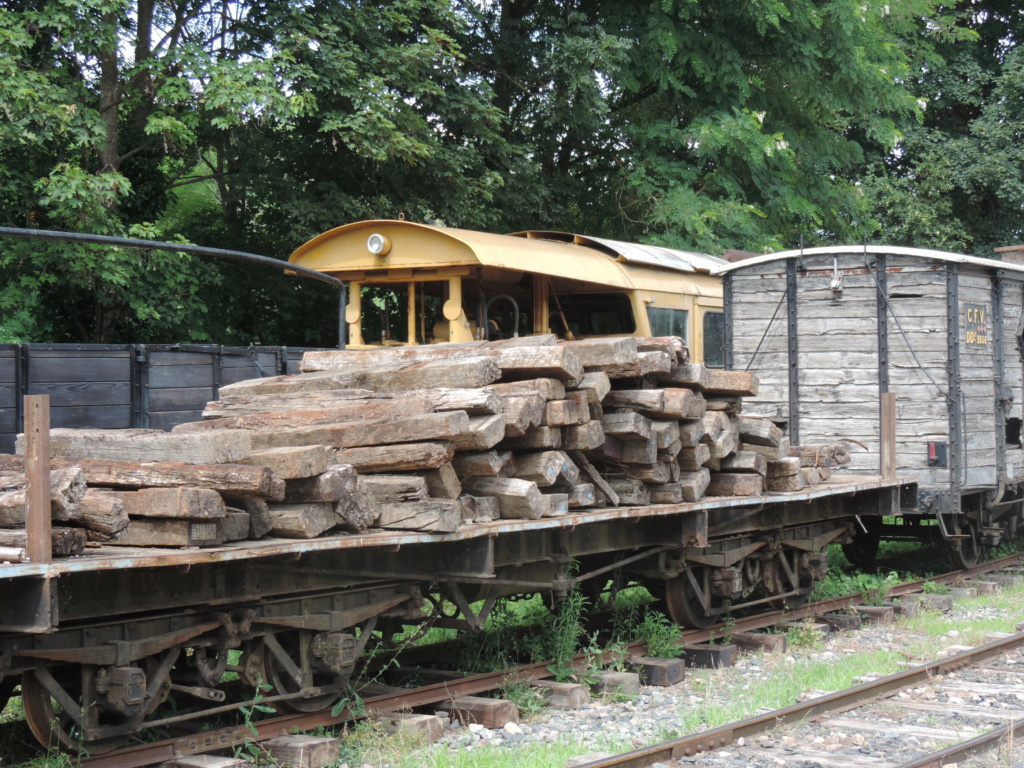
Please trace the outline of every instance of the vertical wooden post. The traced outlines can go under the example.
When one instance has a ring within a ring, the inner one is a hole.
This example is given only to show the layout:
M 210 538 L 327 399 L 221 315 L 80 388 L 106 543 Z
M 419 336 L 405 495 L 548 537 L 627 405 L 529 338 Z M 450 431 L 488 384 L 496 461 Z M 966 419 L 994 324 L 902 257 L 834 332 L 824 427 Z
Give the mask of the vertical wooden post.
M 26 512 L 27 551 L 32 563 L 49 563 L 52 558 L 50 486 L 50 416 L 48 395 L 30 395 L 24 397 L 24 415 L 26 492 L 27 507 Z
M 407 342 L 410 344 L 417 344 L 417 314 L 416 291 L 417 284 L 414 282 L 408 282 L 407 310 L 408 314 L 407 323 Z M 429 341 L 424 328 L 424 337 L 425 343 Z
M 880 429 L 880 472 L 884 480 L 893 480 L 896 476 L 896 395 L 892 392 L 883 392 L 881 396 Z

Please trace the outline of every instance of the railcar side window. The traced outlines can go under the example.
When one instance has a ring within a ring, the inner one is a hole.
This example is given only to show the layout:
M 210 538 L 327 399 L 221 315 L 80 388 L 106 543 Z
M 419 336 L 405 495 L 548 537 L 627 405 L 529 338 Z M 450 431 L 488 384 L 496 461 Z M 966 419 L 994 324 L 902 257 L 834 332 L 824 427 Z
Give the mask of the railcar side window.
M 600 294 L 587 294 L 567 295 L 560 297 L 561 312 L 557 310 L 557 305 L 552 304 L 551 323 L 553 331 L 560 336 L 565 334 L 565 325 L 562 321 L 563 316 L 574 336 L 629 334 L 635 332 L 636 326 L 629 297 L 621 293 L 602 293 Z
M 706 312 L 703 318 L 703 340 L 704 348 L 703 352 L 704 366 L 712 368 L 725 368 L 725 337 L 724 316 L 723 312 Z
M 688 311 L 679 309 L 647 307 L 652 336 L 677 336 L 689 342 L 688 323 Z

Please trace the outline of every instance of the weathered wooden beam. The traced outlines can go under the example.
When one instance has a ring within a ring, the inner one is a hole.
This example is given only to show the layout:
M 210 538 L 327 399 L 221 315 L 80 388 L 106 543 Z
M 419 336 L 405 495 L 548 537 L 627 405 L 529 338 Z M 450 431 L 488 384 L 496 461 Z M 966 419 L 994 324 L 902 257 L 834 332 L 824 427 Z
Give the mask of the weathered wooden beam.
M 316 537 L 337 526 L 339 522 L 333 504 L 326 502 L 310 502 L 291 504 L 268 504 L 272 524 L 271 533 L 276 536 L 307 539 Z
M 428 414 L 397 420 L 384 419 L 371 422 L 285 427 L 272 430 L 259 430 L 252 433 L 253 448 L 258 450 L 270 448 L 319 444 L 340 449 L 355 447 L 374 446 L 444 439 L 450 439 L 469 430 L 469 418 L 464 412 L 449 412 Z
M 51 455 L 82 459 L 101 459 L 135 461 L 180 462 L 190 464 L 213 464 L 228 463 L 247 458 L 252 452 L 250 433 L 244 430 L 218 430 L 194 433 L 168 433 L 156 430 L 125 429 L 121 430 L 65 429 L 52 429 L 51 433 Z M 18 435 L 18 451 L 24 453 L 24 435 Z
M 312 477 L 326 471 L 331 459 L 328 449 L 321 445 L 311 445 L 307 446 L 294 446 L 257 450 L 242 463 L 269 468 L 275 477 L 287 480 Z
M 333 464 L 320 474 L 312 477 L 290 479 L 286 481 L 285 502 L 291 504 L 311 502 L 337 502 L 349 498 L 356 489 L 356 471 L 351 464 Z
M 433 412 L 437 410 L 429 398 L 421 392 L 378 393 L 368 390 L 303 391 L 253 395 L 225 393 L 223 387 L 219 394 L 220 399 L 208 403 L 203 412 L 203 418 L 214 421 L 224 418 L 283 412 L 330 410 L 336 414 L 335 422 L 390 417 L 396 418 Z
M 423 501 L 429 496 L 426 479 L 420 475 L 401 474 L 395 475 L 378 474 L 359 477 L 357 483 L 379 502 Z
M 51 538 L 51 554 L 55 557 L 64 557 L 78 555 L 84 551 L 87 541 L 87 531 L 78 528 L 54 527 L 50 530 Z M 27 550 L 28 534 L 26 530 L 6 529 L 0 529 L 0 548 L 19 548 Z
M 152 488 L 133 491 L 105 491 L 120 498 L 125 512 L 131 518 L 143 517 L 150 518 L 171 518 L 191 520 L 202 520 L 225 517 L 226 511 L 226 504 L 219 493 L 210 489 L 187 487 L 178 488 Z
M 537 519 L 543 515 L 546 505 L 536 483 L 516 478 L 472 477 L 465 484 L 466 491 L 475 496 L 492 496 L 498 498 L 500 506 L 501 518 L 526 519 Z
M 706 491 L 706 495 L 713 496 L 757 496 L 761 494 L 763 489 L 763 477 L 753 473 L 716 473 L 711 476 L 711 480 Z
M 451 461 L 454 455 L 454 449 L 450 442 L 419 442 L 414 443 L 341 449 L 335 453 L 335 462 L 353 465 L 358 473 L 382 473 L 419 470 L 436 468 L 447 462 Z
M 448 533 L 456 531 L 463 522 L 461 505 L 457 501 L 432 499 L 426 501 L 380 504 L 380 514 L 374 526 L 381 528 L 422 531 L 440 533 Z

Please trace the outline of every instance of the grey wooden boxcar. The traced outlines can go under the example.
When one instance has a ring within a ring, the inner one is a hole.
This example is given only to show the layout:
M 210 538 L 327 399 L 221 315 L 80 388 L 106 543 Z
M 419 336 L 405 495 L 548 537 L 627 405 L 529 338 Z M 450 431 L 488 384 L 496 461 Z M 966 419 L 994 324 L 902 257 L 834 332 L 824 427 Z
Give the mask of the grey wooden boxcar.
M 724 269 L 727 368 L 757 371 L 761 381 L 759 397 L 744 399 L 745 410 L 784 423 L 793 444 L 812 445 L 849 439 L 853 457 L 850 472 L 879 472 L 881 392 L 896 394 L 896 471 L 919 480 L 917 508 L 905 510 L 897 524 L 886 525 L 876 517 L 850 552 L 864 561 L 872 557 L 879 538 L 943 536 L 956 563 L 976 561 L 980 547 L 994 545 L 1020 518 L 1024 465 L 1021 442 L 1024 267 L 1011 263 L 930 250 L 887 246 L 839 246 L 790 251 L 745 260 Z

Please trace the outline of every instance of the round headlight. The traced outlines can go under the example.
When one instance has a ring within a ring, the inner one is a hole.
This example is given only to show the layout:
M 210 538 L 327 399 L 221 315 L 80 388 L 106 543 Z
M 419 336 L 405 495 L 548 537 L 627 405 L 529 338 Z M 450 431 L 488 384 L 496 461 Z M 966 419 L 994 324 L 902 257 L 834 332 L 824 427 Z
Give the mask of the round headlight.
M 367 241 L 367 247 L 370 252 L 377 256 L 381 256 L 385 255 L 389 252 L 391 245 L 390 239 L 381 234 L 375 233 L 370 235 Z

